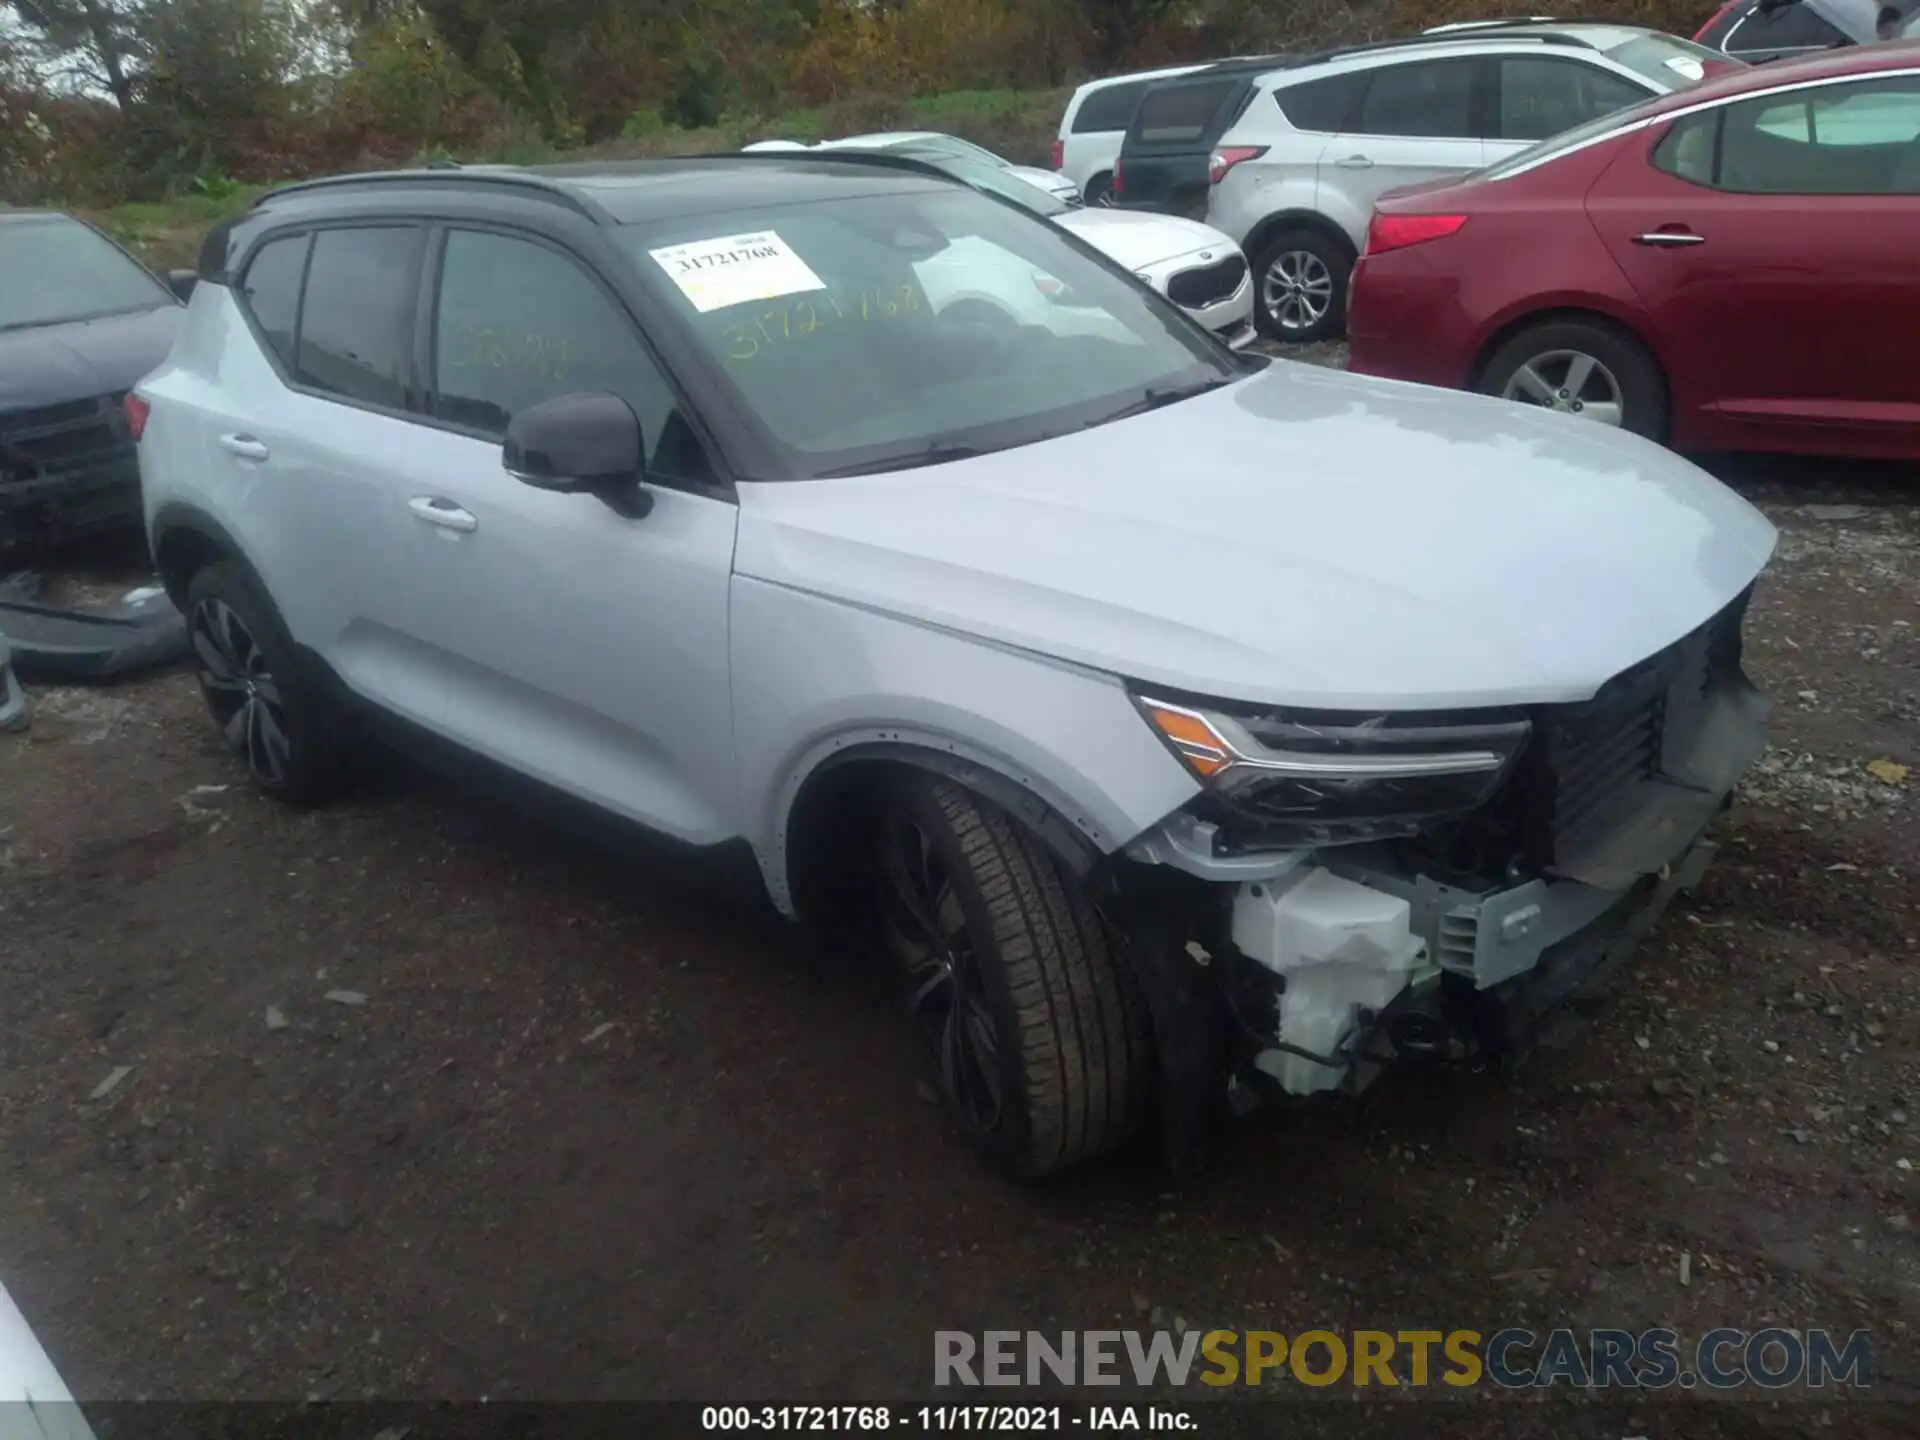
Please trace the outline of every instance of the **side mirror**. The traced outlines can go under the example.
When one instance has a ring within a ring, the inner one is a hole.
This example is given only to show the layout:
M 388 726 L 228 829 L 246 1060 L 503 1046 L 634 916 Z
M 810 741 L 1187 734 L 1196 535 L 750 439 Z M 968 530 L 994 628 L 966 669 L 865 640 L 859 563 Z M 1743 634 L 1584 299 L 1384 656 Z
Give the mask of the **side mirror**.
M 652 495 L 640 485 L 645 458 L 641 425 L 628 402 L 607 392 L 583 392 L 556 397 L 519 411 L 509 422 L 502 448 L 504 468 L 517 479 L 536 488 L 563 493 L 591 493 L 628 518 L 641 518 L 652 509 Z
M 197 285 L 197 272 L 191 269 L 174 269 L 168 273 L 168 285 L 176 297 L 185 302 L 189 300 Z

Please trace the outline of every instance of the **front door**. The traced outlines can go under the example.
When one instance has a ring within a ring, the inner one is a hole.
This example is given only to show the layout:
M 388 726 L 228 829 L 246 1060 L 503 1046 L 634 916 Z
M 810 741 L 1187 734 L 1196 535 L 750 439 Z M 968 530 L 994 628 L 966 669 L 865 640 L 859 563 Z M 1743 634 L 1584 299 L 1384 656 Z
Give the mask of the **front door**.
M 409 594 L 394 624 L 444 693 L 442 731 L 466 748 L 679 839 L 703 845 L 737 834 L 728 661 L 728 598 L 738 509 L 719 489 L 671 388 L 620 302 L 577 258 L 526 236 L 456 228 L 441 234 L 424 401 L 432 423 L 419 427 L 394 517 Z M 547 493 L 517 481 L 503 469 L 500 439 L 514 412 L 563 393 L 607 390 L 629 400 L 642 424 L 653 508 L 644 518 L 626 518 L 592 495 Z

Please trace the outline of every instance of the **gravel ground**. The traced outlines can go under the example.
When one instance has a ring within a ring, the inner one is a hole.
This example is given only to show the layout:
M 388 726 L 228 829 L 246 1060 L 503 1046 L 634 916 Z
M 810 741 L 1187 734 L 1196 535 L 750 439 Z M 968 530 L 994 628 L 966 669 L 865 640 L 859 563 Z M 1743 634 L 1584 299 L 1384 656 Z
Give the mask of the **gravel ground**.
M 935 1328 L 1395 1327 L 1820 1325 L 1875 1334 L 1880 1401 L 1643 1402 L 1630 1412 L 1505 1403 L 1500 1426 L 1538 1435 L 1915 1434 L 1898 1401 L 1920 1398 L 1920 1073 L 1915 995 L 1920 968 L 1920 476 L 1894 469 L 1772 462 L 1715 465 L 1781 525 L 1782 549 L 1754 604 L 1748 666 L 1779 703 L 1773 738 L 1708 878 L 1658 929 L 1619 1000 L 1571 1049 L 1540 1056 L 1517 1077 L 1390 1078 L 1363 1098 L 1258 1115 L 1231 1134 L 1200 1176 L 1173 1184 L 1143 1155 L 1123 1155 L 1037 1188 L 1002 1182 L 971 1161 L 915 1086 L 905 1031 L 868 981 L 811 960 L 762 921 L 412 776 L 335 809 L 293 814 L 254 797 L 218 747 L 185 674 L 102 690 L 40 690 L 32 730 L 0 741 L 0 1272 L 76 1392 L 89 1397 L 878 1398 L 925 1390 Z M 1294 1433 L 1350 1433 L 1410 1414 L 1395 1406 L 1300 1405 L 1283 1417 Z M 1421 1406 L 1418 1433 L 1488 1433 L 1487 1405 Z M 62 576 L 66 584 L 130 578 L 103 561 Z

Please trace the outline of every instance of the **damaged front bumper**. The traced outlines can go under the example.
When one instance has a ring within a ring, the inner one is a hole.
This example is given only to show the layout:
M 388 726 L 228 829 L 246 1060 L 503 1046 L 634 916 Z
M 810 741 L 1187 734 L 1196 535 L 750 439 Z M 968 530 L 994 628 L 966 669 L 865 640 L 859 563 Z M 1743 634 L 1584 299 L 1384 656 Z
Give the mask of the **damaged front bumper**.
M 1263 851 L 1227 835 L 1238 818 L 1220 809 L 1174 815 L 1127 847 L 1142 879 L 1179 873 L 1204 883 L 1173 949 L 1138 947 L 1164 1057 L 1163 1109 L 1188 1116 L 1227 1074 L 1236 1098 L 1360 1089 L 1395 1061 L 1509 1062 L 1560 1036 L 1591 1013 L 1621 964 L 1679 891 L 1697 882 L 1714 850 L 1707 833 L 1763 747 L 1771 706 L 1739 668 L 1738 627 L 1744 597 L 1715 621 L 1613 680 L 1587 702 L 1531 712 L 1531 738 L 1504 790 L 1446 830 L 1393 839 Z M 1175 1028 L 1207 1036 L 1194 1043 Z

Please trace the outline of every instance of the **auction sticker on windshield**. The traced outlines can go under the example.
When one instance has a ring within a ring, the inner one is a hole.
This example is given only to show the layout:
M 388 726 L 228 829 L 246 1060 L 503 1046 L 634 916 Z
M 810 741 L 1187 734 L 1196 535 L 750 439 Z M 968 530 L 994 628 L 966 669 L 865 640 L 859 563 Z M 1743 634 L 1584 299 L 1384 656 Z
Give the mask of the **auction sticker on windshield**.
M 770 231 L 731 235 L 655 249 L 649 252 L 701 313 L 826 288 L 823 282 L 777 233 Z

